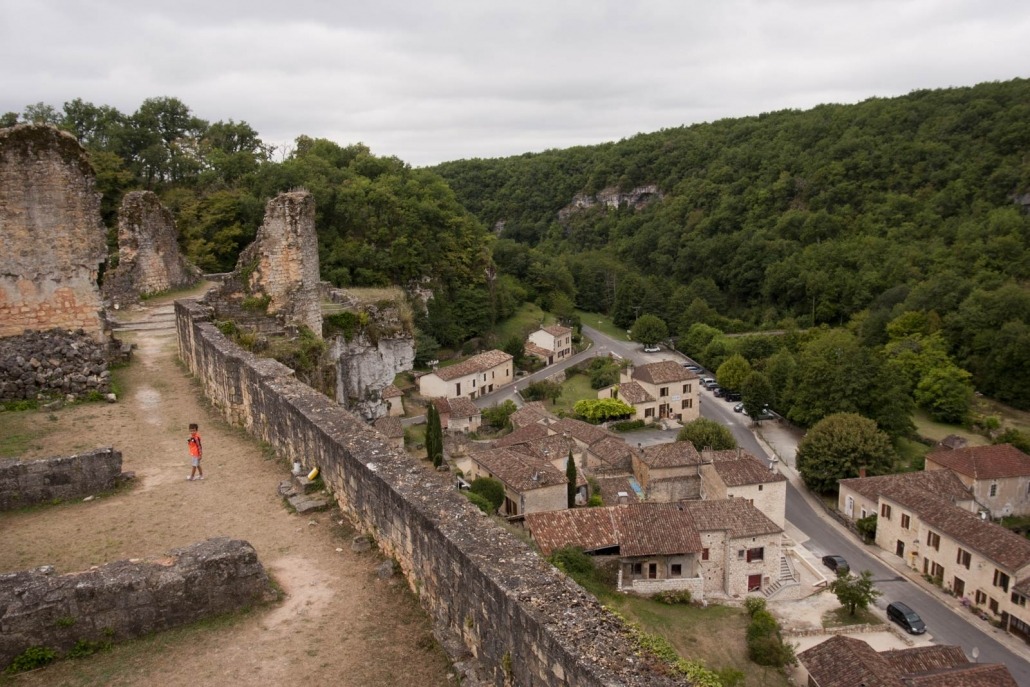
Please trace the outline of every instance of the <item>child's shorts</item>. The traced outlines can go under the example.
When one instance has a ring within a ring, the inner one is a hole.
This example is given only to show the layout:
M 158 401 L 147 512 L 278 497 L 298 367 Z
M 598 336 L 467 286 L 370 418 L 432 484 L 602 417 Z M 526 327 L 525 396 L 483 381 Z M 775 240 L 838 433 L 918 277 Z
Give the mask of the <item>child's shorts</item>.
M 193 467 L 199 467 L 200 463 L 200 458 L 198 457 L 191 457 L 192 459 L 191 463 Z

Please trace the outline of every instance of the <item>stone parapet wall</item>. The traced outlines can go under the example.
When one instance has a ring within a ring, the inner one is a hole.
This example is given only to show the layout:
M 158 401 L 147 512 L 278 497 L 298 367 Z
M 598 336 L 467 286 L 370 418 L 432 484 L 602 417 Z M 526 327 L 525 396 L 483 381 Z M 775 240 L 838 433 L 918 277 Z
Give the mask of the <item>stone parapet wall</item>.
M 108 365 L 108 346 L 98 342 L 84 330 L 72 331 L 53 329 L 45 331 L 29 331 L 17 336 L 0 338 L 0 401 L 13 401 L 72 395 L 79 397 L 93 392 L 106 393 L 110 391 L 111 380 Z
M 0 460 L 0 512 L 42 503 L 80 497 L 111 489 L 117 485 L 122 469 L 122 454 L 109 446 L 78 455 L 53 457 L 30 461 L 10 460 Z
M 160 559 L 121 561 L 75 573 L 56 575 L 51 567 L 0 575 L 0 668 L 6 667 L 17 656 L 30 647 L 40 646 L 55 650 L 60 657 L 81 642 L 104 643 L 140 637 L 275 598 L 276 594 L 252 546 L 244 541 L 216 537 L 175 551 Z
M 362 529 L 374 537 L 383 553 L 395 559 L 435 625 L 439 637 L 457 661 L 456 642 L 474 657 L 480 679 L 495 685 L 653 686 L 684 685 L 686 681 L 671 677 L 640 654 L 628 637 L 626 626 L 591 596 L 543 560 L 535 551 L 479 512 L 442 477 L 425 470 L 416 460 L 390 447 L 386 439 L 327 398 L 298 382 L 289 369 L 274 361 L 258 358 L 227 341 L 208 320 L 210 310 L 193 301 L 178 301 L 176 307 L 180 356 L 202 385 L 208 398 L 227 418 L 273 446 L 289 460 L 300 460 L 307 468 L 318 466 L 341 506 Z

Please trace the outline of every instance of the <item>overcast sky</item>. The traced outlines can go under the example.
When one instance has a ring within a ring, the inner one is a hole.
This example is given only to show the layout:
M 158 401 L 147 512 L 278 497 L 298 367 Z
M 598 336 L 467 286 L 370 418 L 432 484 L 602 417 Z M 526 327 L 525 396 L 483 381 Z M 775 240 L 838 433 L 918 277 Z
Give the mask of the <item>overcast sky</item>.
M 829 102 L 854 103 L 870 97 L 902 95 L 916 89 L 961 86 L 1030 76 L 1030 2 L 1026 0 L 567 0 L 363 0 L 163 0 L 0 0 L 0 113 L 41 101 L 57 106 L 77 97 L 131 114 L 147 96 L 179 97 L 197 116 L 212 122 L 229 118 L 248 121 L 268 143 L 284 144 L 303 134 L 348 144 L 363 141 L 376 155 L 394 155 L 416 166 L 469 157 L 494 157 L 615 140 L 664 128 Z

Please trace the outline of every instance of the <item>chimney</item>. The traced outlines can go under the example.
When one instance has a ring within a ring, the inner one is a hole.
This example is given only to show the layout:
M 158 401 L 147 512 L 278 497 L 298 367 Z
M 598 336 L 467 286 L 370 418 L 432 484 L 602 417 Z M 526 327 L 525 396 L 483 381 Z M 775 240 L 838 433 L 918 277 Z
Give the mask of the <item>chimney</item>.
M 620 491 L 617 495 L 619 505 L 626 505 L 629 501 L 629 497 L 628 492 Z
M 865 466 L 861 466 L 860 468 L 859 466 L 859 478 L 865 478 L 867 475 L 867 471 Z

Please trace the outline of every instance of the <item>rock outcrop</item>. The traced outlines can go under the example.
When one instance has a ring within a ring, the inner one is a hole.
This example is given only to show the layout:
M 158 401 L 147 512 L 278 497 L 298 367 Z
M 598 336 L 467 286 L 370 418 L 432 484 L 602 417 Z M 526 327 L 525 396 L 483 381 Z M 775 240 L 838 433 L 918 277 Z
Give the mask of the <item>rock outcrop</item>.
M 26 124 L 0 130 L 0 337 L 22 334 L 25 330 L 64 329 L 82 329 L 99 340 L 104 338 L 101 297 L 97 281 L 99 265 L 106 260 L 105 231 L 100 215 L 100 195 L 95 188 L 95 175 L 85 152 L 75 138 L 50 126 Z
M 595 195 L 590 195 L 583 193 L 576 194 L 570 203 L 559 211 L 559 221 L 565 221 L 573 214 L 595 206 L 602 206 L 608 209 L 616 209 L 620 207 L 630 207 L 635 210 L 639 210 L 655 200 L 661 200 L 664 196 L 655 184 L 636 187 L 627 193 L 619 192 L 617 188 L 609 187 L 602 190 Z

